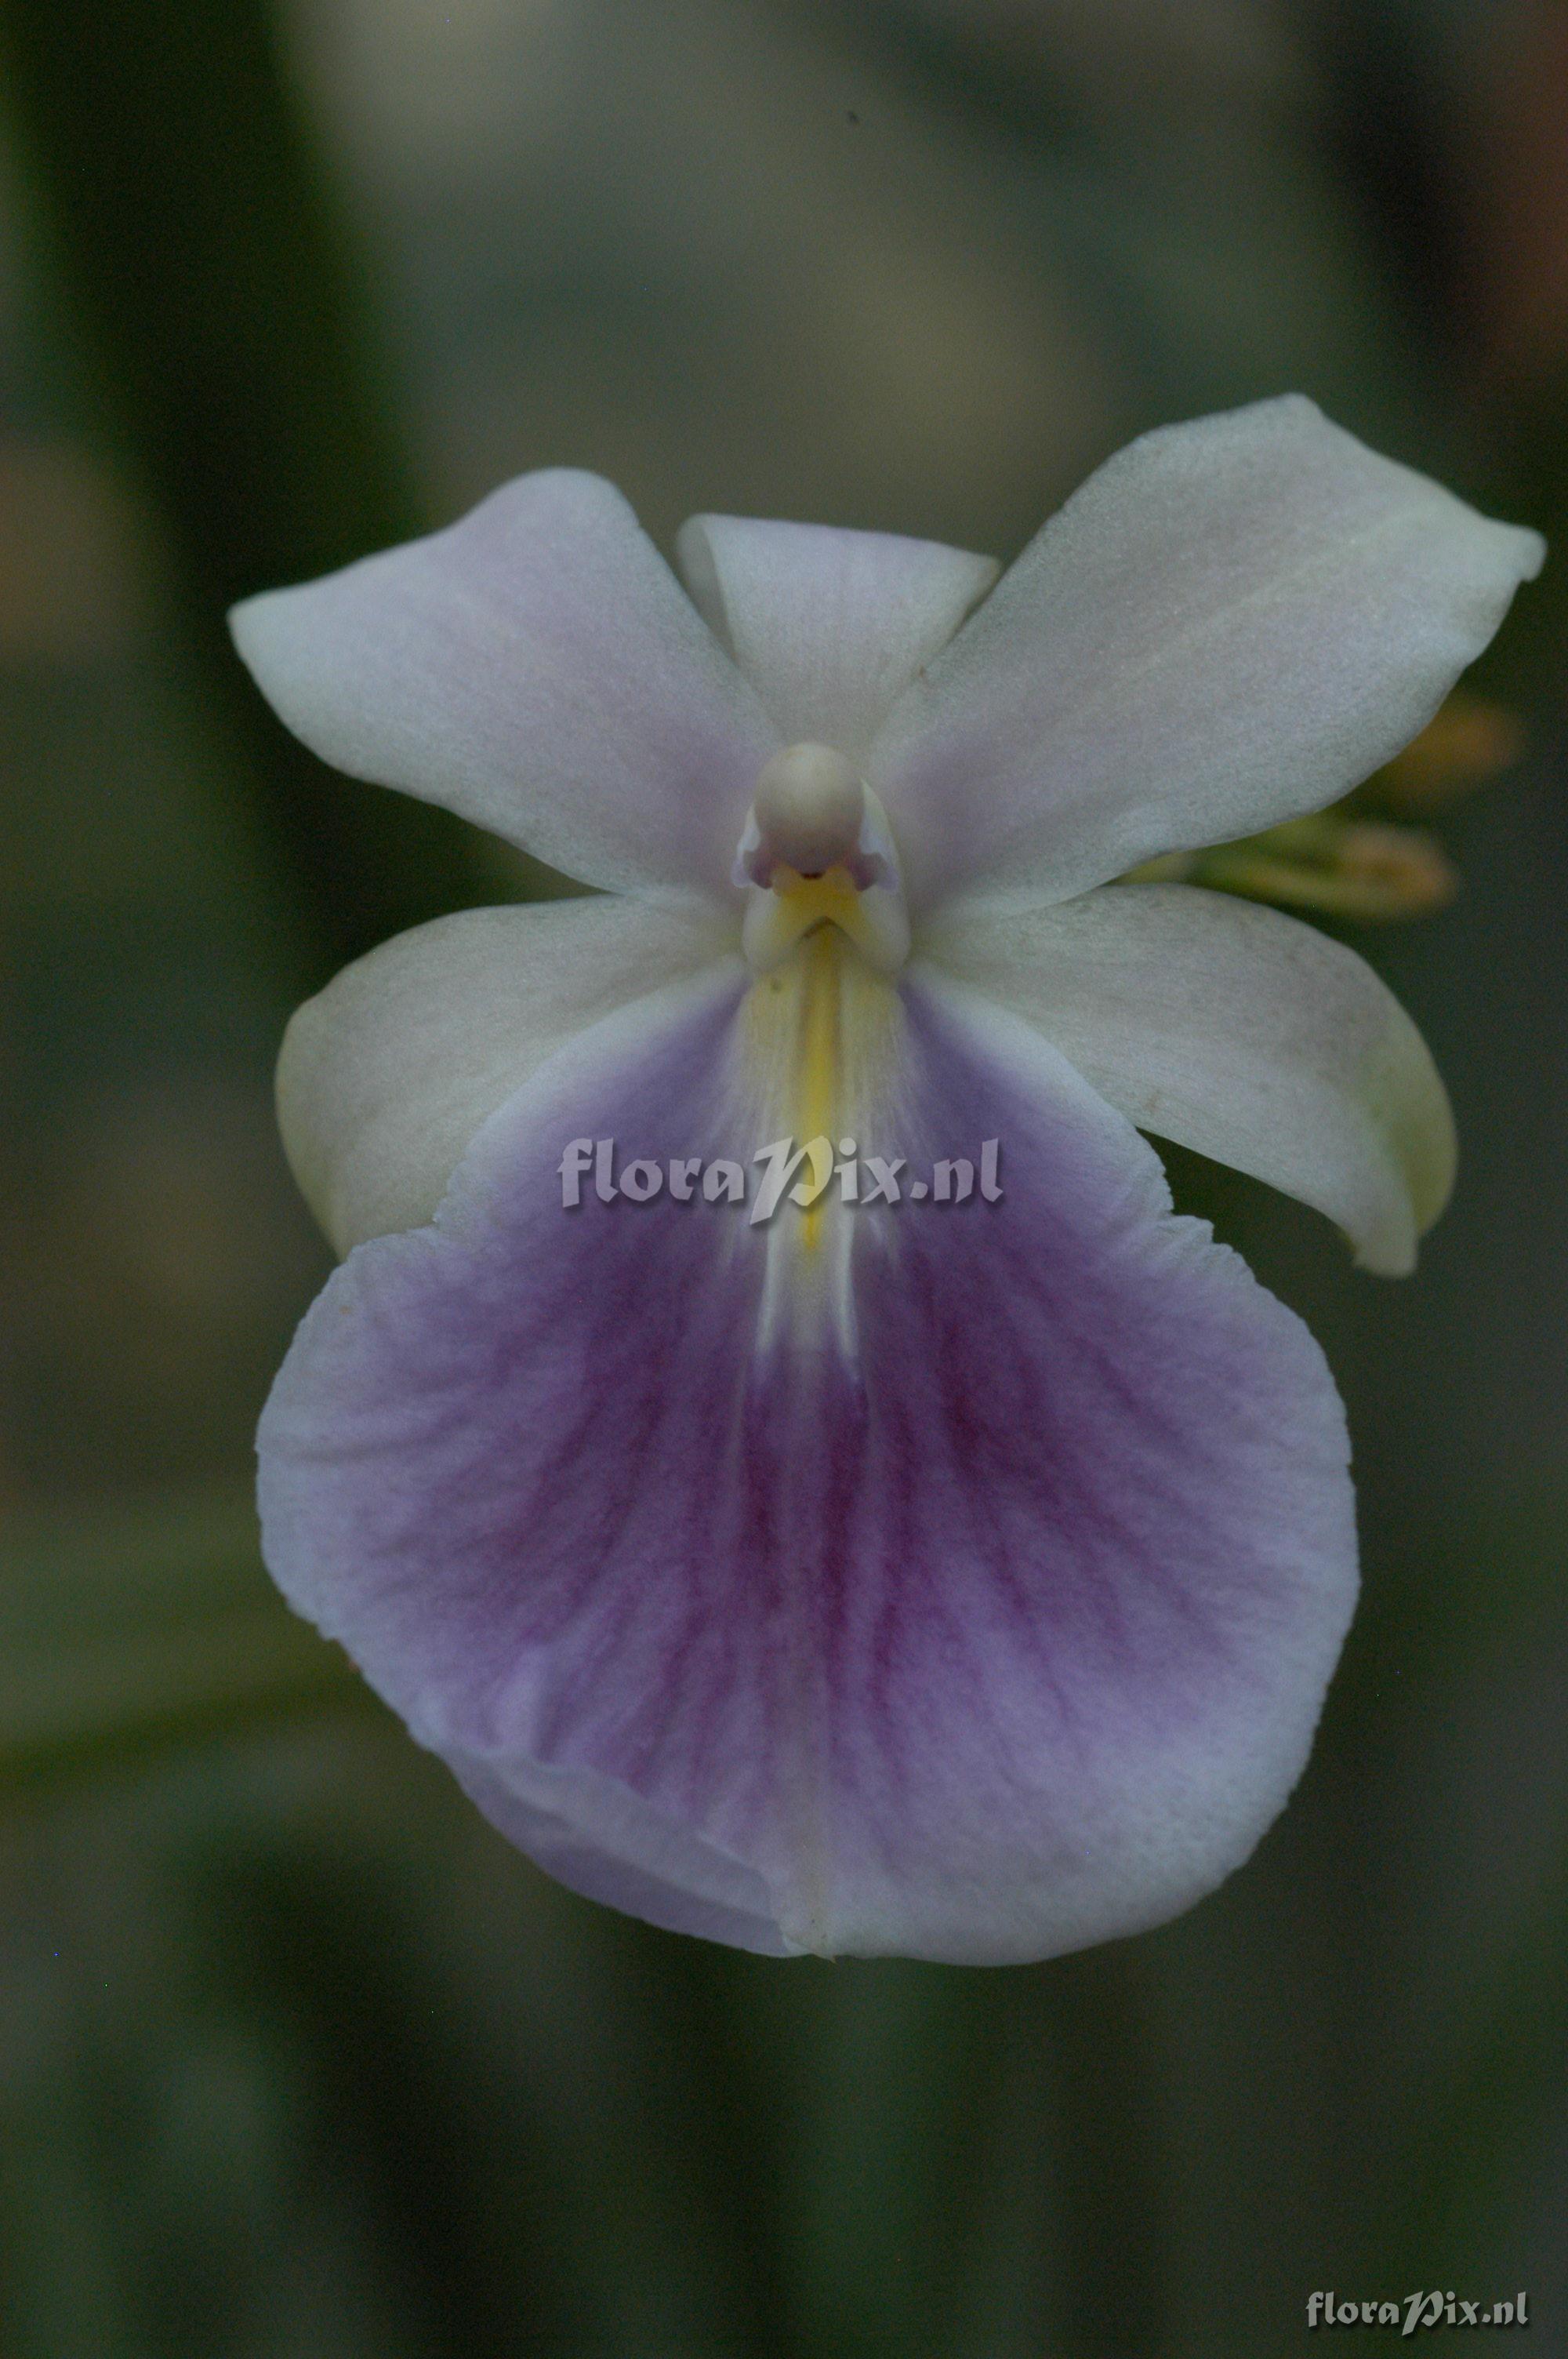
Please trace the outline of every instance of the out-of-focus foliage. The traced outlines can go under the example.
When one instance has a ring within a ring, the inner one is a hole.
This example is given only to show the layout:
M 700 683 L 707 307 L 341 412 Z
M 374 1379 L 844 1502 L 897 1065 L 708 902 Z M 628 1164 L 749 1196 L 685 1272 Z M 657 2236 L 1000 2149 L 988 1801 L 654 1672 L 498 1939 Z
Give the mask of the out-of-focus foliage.
M 1378 962 L 1428 1033 L 1455 1095 L 1466 1158 L 1459 1197 L 1407 1288 L 1357 1277 L 1313 1218 L 1184 1157 L 1175 1180 L 1321 1332 L 1349 1397 L 1363 1506 L 1368 1593 L 1303 1791 L 1253 1865 L 1191 1918 L 1141 1940 L 1026 1971 L 763 1962 L 660 1935 L 561 1894 L 506 1849 L 265 1582 L 246 1501 L 250 1428 L 271 1368 L 325 1266 L 273 1143 L 268 1065 L 290 995 L 397 924 L 550 881 L 432 813 L 328 777 L 285 741 L 226 658 L 222 603 L 448 515 L 515 469 L 566 461 L 620 480 L 660 536 L 695 508 L 827 517 L 1011 552 L 1093 462 L 1146 424 L 1298 386 L 1368 439 L 1568 543 L 1568 26 L 1558 0 L 4 0 L 0 16 L 0 2343 L 10 2359 L 583 2359 L 1272 2358 L 1302 2345 L 1307 2294 L 1530 2293 L 1548 2349 L 1568 2302 L 1568 1749 L 1563 1453 L 1568 1393 L 1568 818 L 1562 789 L 1568 575 L 1560 560 L 1521 603 L 1473 703 L 1327 826 L 1259 851 Z M 1386 827 L 1436 831 L 1461 890 L 1438 917 L 1374 934 L 1336 881 L 1388 875 Z

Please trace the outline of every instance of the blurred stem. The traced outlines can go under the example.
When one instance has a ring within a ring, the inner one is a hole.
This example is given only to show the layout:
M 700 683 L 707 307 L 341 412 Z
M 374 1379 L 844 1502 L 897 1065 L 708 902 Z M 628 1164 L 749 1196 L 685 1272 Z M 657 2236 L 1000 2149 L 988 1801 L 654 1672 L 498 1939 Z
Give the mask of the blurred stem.
M 797 2248 L 801 2359 L 903 2359 L 913 2352 L 954 2350 L 951 2321 L 968 2255 L 974 2192 L 975 2118 L 990 2094 L 985 2050 L 976 2044 L 978 1995 L 967 1972 L 896 1960 L 844 1961 L 827 1967 L 805 1962 L 793 1970 L 802 2078 L 786 2212 Z
M 730 2359 L 798 2359 L 794 2295 L 781 2214 L 776 2074 L 779 2048 L 777 1964 L 685 1937 L 638 1928 L 630 1940 L 618 1926 L 618 1966 L 623 1998 L 640 2027 L 642 2053 L 665 2060 L 661 2077 L 645 2065 L 643 2077 L 656 2095 L 661 2143 L 685 2158 L 717 2245 L 728 2258 L 732 2282 Z
M 964 2359 L 1036 2359 L 1044 2352 L 1072 2359 L 1153 2359 L 1167 2349 L 1170 2244 L 1169 2158 L 1160 2124 L 1165 2085 L 1147 2015 L 1144 1956 L 1141 1945 L 1119 1944 L 971 1981 L 967 1995 L 976 2033 L 965 2088 L 974 2153 L 961 2176 L 968 2215 L 955 2269 L 953 2329 L 939 2346 Z
M 1404 2171 L 1391 2174 L 1395 2211 L 1403 2217 L 1406 2271 L 1427 2269 L 1439 2256 L 1447 2283 L 1494 2286 L 1519 2253 L 1558 2125 L 1568 2050 L 1568 1868 L 1561 1865 L 1509 1951 L 1459 2012 L 1443 2052 L 1454 2070 L 1433 2093 Z M 1398 2250 L 1396 2227 L 1384 2250 Z
M 1562 2095 L 1568 2061 L 1568 1825 L 1542 1850 L 1548 1869 L 1524 1894 L 1516 1917 L 1491 1933 L 1467 1985 L 1446 2007 L 1412 2058 L 1406 2052 L 1373 2087 L 1374 2102 L 1362 2125 L 1364 2178 L 1355 2195 L 1362 2269 L 1389 2280 L 1508 2294 L 1507 2274 L 1525 2261 L 1561 2128 Z M 1372 1536 L 1368 1558 L 1380 1566 L 1329 1707 L 1333 1722 L 1349 1731 L 1389 1718 L 1394 1697 L 1424 1722 L 1461 1721 L 1466 1690 L 1509 1697 L 1520 1662 L 1549 1656 L 1561 1633 L 1562 1568 L 1568 1508 L 1559 1482 L 1550 1478 L 1540 1490 L 1451 1521 L 1442 1543 L 1400 1547 L 1397 1533 Z M 1364 1970 L 1357 2000 L 1375 2008 L 1373 2038 L 1390 2047 L 1388 2000 L 1368 1988 Z M 1494 1807 L 1501 1818 L 1512 1807 L 1509 1770 L 1495 1771 Z M 1400 2006 L 1404 2006 L 1397 1948 L 1392 1962 Z M 1527 1757 L 1510 1775 L 1523 1782 L 1530 1775 Z
M 510 2350 L 553 2354 L 583 2349 L 585 2322 L 552 2211 L 547 2152 L 531 2158 L 524 2203 L 510 2202 L 490 2119 L 489 2091 L 467 2071 L 460 2026 L 434 2006 L 412 1964 L 409 1930 L 365 1864 L 331 1852 L 314 1859 L 296 1852 L 227 1855 L 211 1871 L 204 1920 L 220 1930 L 230 1971 L 253 1977 L 253 2007 L 275 2009 L 311 2058 L 318 2092 L 317 2166 L 341 2165 L 344 2147 L 402 2317 L 413 2327 L 407 2346 L 426 2359 L 470 2359 Z M 524 2250 L 527 2310 L 520 2318 L 507 2301 L 492 2247 L 503 2236 Z
M 1163 2161 L 1153 2117 L 1160 2085 L 1157 2060 L 1144 2010 L 1141 1958 L 1123 1941 L 1063 1959 L 1051 1969 L 1058 2038 L 1064 2173 L 1061 2232 L 1066 2260 L 1065 2299 L 1060 2312 L 1063 2348 L 1080 2359 L 1120 2359 L 1127 2353 L 1154 2354 L 1163 2346 L 1164 2290 L 1169 2285 Z
M 159 514 L 180 609 L 176 626 L 243 777 L 248 780 L 308 932 L 305 962 L 320 973 L 395 929 L 459 903 L 497 897 L 481 843 L 447 814 L 330 775 L 287 737 L 247 681 L 227 641 L 224 612 L 241 595 L 331 569 L 419 528 L 416 501 L 371 355 L 364 303 L 286 73 L 268 0 L 142 0 L 135 8 L 104 9 L 99 0 L 0 0 L 0 56 L 43 247 L 64 290 L 105 431 Z
M 1034 2359 L 1044 2351 L 1076 2359 L 1150 2359 L 1165 2348 L 1168 2211 L 1159 2110 L 1163 2086 L 1145 2008 L 1145 1965 L 1136 1946 L 1121 1943 L 1034 1968 L 979 1971 L 892 1960 L 795 1970 L 804 2080 L 793 2201 L 785 2203 L 800 2255 L 801 2359 L 902 2359 L 925 2350 L 965 2359 Z

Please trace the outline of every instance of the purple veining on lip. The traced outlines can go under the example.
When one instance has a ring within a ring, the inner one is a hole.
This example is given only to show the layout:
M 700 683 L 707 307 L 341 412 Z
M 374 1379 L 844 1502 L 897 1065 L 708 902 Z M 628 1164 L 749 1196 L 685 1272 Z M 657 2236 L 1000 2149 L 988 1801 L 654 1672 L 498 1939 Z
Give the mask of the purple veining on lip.
M 502 1827 L 569 1884 L 665 1923 L 768 1950 L 805 1945 L 980 1959 L 1036 1955 L 1159 1920 L 1208 1887 L 1247 1854 L 1298 1774 L 1354 1597 L 1354 1547 L 1342 1413 L 1306 1331 L 1195 1224 L 1170 1218 L 1152 1153 L 1033 1035 L 914 972 L 903 1136 L 884 1144 L 914 1159 L 990 1135 L 1004 1140 L 1006 1194 L 995 1206 L 902 1207 L 856 1232 L 857 1367 L 827 1345 L 755 1351 L 764 1243 L 737 1214 L 701 1203 L 561 1207 L 557 1159 L 573 1136 L 613 1136 L 629 1155 L 752 1154 L 760 1141 L 723 1135 L 735 987 L 708 989 L 651 1037 L 612 1021 L 535 1078 L 475 1141 L 437 1225 L 360 1247 L 306 1320 L 264 1420 L 262 1498 L 269 1563 L 293 1601 L 335 1636 Z

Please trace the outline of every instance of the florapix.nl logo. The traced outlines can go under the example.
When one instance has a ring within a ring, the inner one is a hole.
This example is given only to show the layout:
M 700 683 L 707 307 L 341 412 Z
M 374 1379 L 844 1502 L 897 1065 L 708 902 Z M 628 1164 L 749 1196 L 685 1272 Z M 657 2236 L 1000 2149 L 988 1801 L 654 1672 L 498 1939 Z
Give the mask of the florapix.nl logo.
M 925 1172 L 911 1172 L 906 1158 L 862 1153 L 853 1136 L 832 1140 L 821 1134 L 800 1145 L 786 1137 L 760 1147 L 747 1163 L 727 1158 L 678 1157 L 620 1158 L 615 1139 L 579 1137 L 567 1144 L 558 1165 L 563 1209 L 578 1210 L 586 1202 L 646 1204 L 666 1195 L 676 1202 L 737 1207 L 744 1212 L 751 1224 L 766 1224 L 786 1201 L 805 1211 L 827 1200 L 856 1209 L 912 1203 L 955 1207 L 970 1202 L 994 1204 L 1002 1198 L 1000 1139 L 980 1141 L 977 1155 L 937 1158 Z

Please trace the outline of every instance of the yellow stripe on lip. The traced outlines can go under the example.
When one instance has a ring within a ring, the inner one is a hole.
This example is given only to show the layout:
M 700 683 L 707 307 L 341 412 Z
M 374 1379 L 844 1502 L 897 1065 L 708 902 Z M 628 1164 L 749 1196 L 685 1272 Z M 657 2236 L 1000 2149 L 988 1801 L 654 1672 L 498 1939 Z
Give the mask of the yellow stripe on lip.
M 823 924 L 807 935 L 802 945 L 803 975 L 799 1050 L 799 1122 L 794 1136 L 799 1144 L 826 1136 L 836 1151 L 839 1131 L 838 1085 L 842 1062 L 840 1034 L 842 1016 L 839 973 L 841 936 L 831 924 Z M 802 1242 L 807 1251 L 816 1252 L 821 1244 L 826 1191 L 805 1209 Z
M 859 897 L 842 871 L 800 882 L 798 904 L 809 921 L 781 962 L 753 984 L 747 1000 L 742 1038 L 748 1088 L 766 1132 L 758 1147 L 784 1136 L 797 1148 L 823 1137 L 836 1153 L 842 1138 L 852 1135 L 862 1148 L 881 1108 L 891 1104 L 902 1029 L 902 1005 L 892 982 L 869 963 L 838 918 L 839 877 L 852 908 Z M 815 1252 L 824 1241 L 836 1203 L 827 1190 L 806 1208 L 781 1205 L 775 1227 L 793 1211 L 801 1216 L 794 1238 Z

